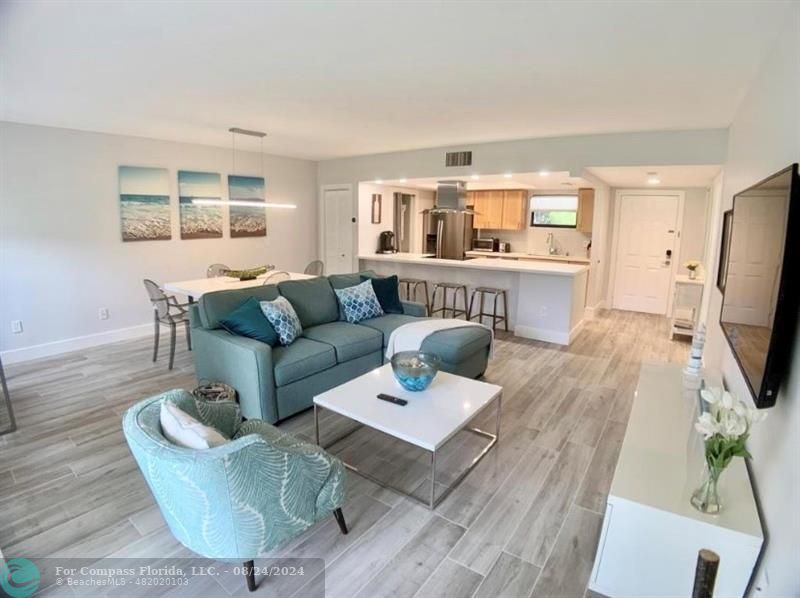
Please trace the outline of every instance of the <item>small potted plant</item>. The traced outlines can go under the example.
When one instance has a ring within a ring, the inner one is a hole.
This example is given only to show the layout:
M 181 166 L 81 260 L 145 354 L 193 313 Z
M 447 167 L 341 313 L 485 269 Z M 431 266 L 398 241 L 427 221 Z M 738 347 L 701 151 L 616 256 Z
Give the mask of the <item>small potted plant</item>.
M 689 260 L 684 266 L 689 272 L 688 278 L 693 280 L 696 279 L 698 269 L 701 263 L 695 260 Z
M 705 465 L 703 482 L 692 495 L 691 500 L 692 505 L 701 512 L 712 514 L 719 513 L 722 507 L 718 486 L 720 477 L 733 458 L 738 457 L 750 458 L 746 445 L 752 425 L 764 419 L 767 414 L 751 408 L 734 398 L 729 392 L 718 389 L 705 389 L 701 391 L 702 400 L 708 404 L 708 410 L 700 415 L 695 425 L 696 430 L 703 435 L 705 448 Z

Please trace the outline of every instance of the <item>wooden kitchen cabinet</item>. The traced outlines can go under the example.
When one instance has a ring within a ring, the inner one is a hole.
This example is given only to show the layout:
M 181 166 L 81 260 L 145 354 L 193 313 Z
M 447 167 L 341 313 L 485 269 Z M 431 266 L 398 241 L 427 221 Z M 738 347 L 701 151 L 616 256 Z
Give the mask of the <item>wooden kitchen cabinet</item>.
M 579 232 L 588 233 L 592 232 L 593 213 L 594 203 L 594 189 L 590 188 L 582 188 L 578 190 L 578 203 L 576 228 Z
M 508 230 L 521 230 L 525 228 L 526 222 L 527 190 L 477 190 L 468 192 L 467 200 L 473 207 L 476 213 L 473 223 L 474 228 L 485 229 Z
M 505 190 L 503 193 L 503 210 L 501 224 L 501 229 L 508 230 L 521 230 L 525 229 L 527 222 L 526 208 L 528 203 L 528 192 L 525 190 Z

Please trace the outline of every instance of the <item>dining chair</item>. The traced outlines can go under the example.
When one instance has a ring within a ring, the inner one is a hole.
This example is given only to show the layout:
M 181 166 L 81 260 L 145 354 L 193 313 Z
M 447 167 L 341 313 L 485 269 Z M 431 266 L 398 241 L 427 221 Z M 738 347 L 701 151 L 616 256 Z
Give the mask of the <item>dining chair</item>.
M 224 276 L 231 270 L 226 264 L 216 263 L 209 266 L 206 273 L 207 278 L 212 278 Z
M 153 363 L 157 360 L 160 336 L 160 325 L 166 325 L 170 327 L 170 346 L 169 369 L 173 369 L 176 340 L 176 329 L 179 324 L 184 324 L 188 350 L 192 350 L 189 314 L 185 308 L 188 304 L 180 304 L 174 296 L 169 296 L 152 280 L 144 279 L 143 283 L 148 293 L 154 312 L 154 340 Z
M 3 395 L 3 402 L 0 402 L 0 435 L 13 432 L 17 429 L 16 423 L 11 403 L 1 357 L 0 359 L 0 389 Z
M 307 265 L 303 273 L 315 276 L 324 276 L 324 262 L 320 260 L 314 260 Z
M 266 276 L 262 284 L 267 285 L 277 284 L 283 281 L 291 280 L 291 276 L 288 272 L 284 271 L 270 271 Z

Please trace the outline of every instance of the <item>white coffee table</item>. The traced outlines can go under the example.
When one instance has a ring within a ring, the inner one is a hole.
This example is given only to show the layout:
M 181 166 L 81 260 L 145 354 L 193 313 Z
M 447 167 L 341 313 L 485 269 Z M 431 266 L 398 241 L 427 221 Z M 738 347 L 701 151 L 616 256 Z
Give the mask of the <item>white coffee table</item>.
M 444 499 L 493 447 L 499 439 L 502 387 L 443 372 L 439 372 L 429 388 L 421 392 L 406 391 L 396 381 L 390 363 L 314 397 L 315 442 L 320 445 L 319 428 L 319 410 L 324 408 L 430 452 L 431 456 L 431 492 L 427 506 L 432 509 Z M 446 442 L 464 428 L 489 439 L 488 443 L 461 474 L 436 498 L 436 453 Z M 494 434 L 469 426 L 472 420 L 494 401 L 496 405 L 496 428 Z M 381 485 L 386 486 L 419 500 L 403 491 L 358 470 L 355 466 L 345 463 L 346 467 Z M 407 405 L 401 406 L 376 398 L 380 392 L 408 400 Z M 326 445 L 331 446 L 349 435 L 352 431 Z

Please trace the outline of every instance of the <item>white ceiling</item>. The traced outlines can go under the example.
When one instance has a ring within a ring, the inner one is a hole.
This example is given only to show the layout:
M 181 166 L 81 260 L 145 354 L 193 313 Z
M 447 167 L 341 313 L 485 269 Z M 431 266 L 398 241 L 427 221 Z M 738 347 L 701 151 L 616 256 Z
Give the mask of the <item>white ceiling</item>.
M 316 159 L 492 140 L 621 131 L 726 127 L 789 10 L 789 3 L 749 1 L 668 2 L 261 2 L 237 0 L 196 2 L 62 1 L 0 2 L 1 118 L 5 120 L 228 146 L 230 125 L 268 131 L 264 151 Z
M 468 190 L 477 189 L 483 190 L 498 189 L 534 189 L 538 191 L 553 191 L 564 192 L 575 191 L 580 187 L 593 186 L 579 177 L 571 177 L 569 172 L 553 172 L 546 175 L 538 173 L 512 173 L 509 179 L 505 174 L 485 175 L 479 175 L 479 179 L 475 180 L 470 177 L 461 177 L 445 176 L 433 178 L 398 179 L 381 181 L 386 186 L 419 189 L 435 190 L 439 182 L 445 180 L 461 180 L 465 182 Z
M 586 169 L 592 174 L 604 181 L 611 187 L 626 188 L 667 188 L 710 187 L 714 178 L 720 171 L 720 165 L 692 165 L 688 166 L 653 166 L 631 167 L 594 167 Z M 655 178 L 659 179 L 660 183 L 656 185 L 648 184 L 649 173 L 656 173 Z

